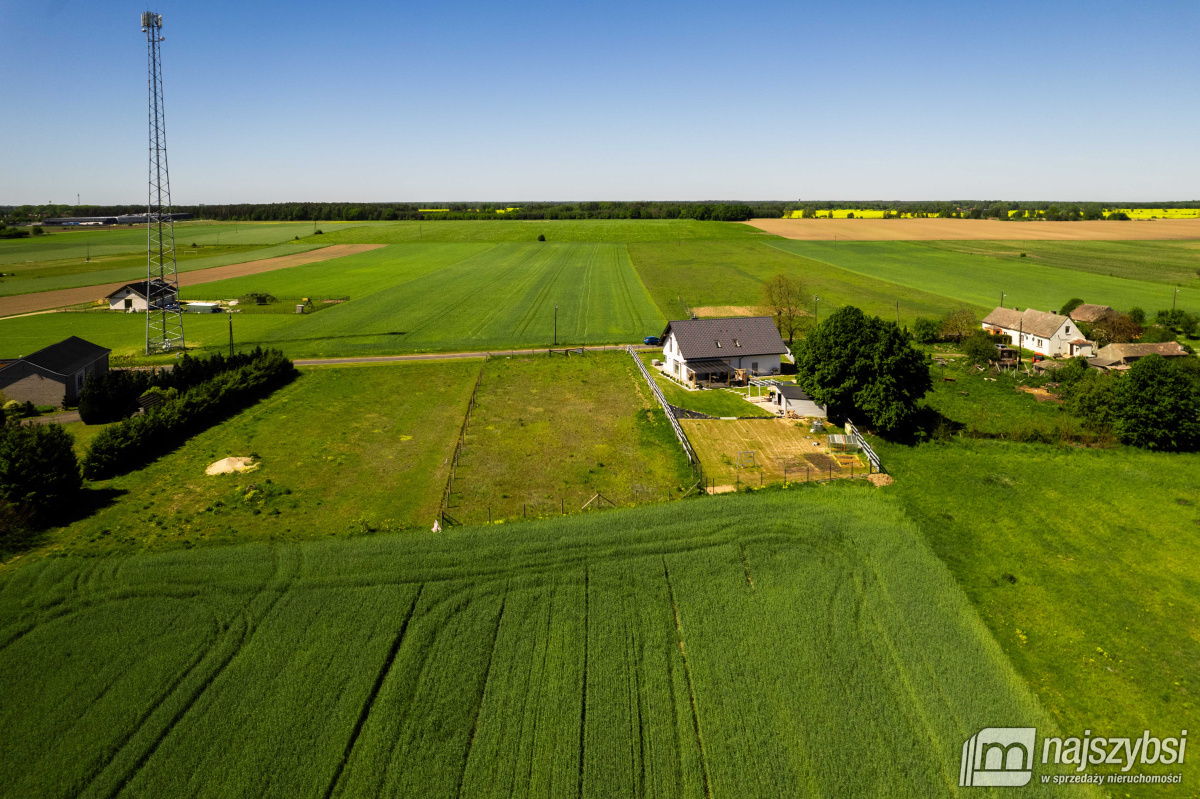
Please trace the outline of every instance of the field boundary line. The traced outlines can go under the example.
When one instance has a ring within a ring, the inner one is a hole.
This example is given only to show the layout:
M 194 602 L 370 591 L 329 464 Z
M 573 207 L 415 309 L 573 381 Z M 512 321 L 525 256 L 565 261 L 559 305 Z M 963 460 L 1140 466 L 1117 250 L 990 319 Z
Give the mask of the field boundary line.
M 699 474 L 700 480 L 704 479 L 703 469 L 699 458 L 673 412 L 663 393 L 632 346 L 627 346 L 628 351 L 658 401 L 695 472 Z
M 447 516 L 447 512 L 450 508 L 450 501 L 453 490 L 453 482 L 464 444 L 472 411 L 475 406 L 478 389 L 481 383 L 482 375 L 488 359 L 485 355 L 470 397 L 455 449 L 450 460 L 450 468 L 439 510 L 439 515 L 443 529 L 449 520 L 450 524 L 459 525 L 459 522 Z

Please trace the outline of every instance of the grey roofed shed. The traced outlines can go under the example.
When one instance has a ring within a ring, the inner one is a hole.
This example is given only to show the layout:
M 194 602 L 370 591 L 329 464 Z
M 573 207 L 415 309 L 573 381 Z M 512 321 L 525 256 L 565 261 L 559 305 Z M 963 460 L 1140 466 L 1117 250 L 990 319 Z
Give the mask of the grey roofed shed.
M 689 362 L 689 368 L 693 360 L 720 359 L 743 356 L 784 354 L 788 351 L 771 317 L 739 317 L 735 318 L 678 320 L 669 322 L 661 337 L 665 341 L 673 331 L 683 359 Z
M 827 418 L 826 410 L 811 399 L 800 385 L 777 384 L 773 386 L 776 396 L 776 402 L 784 413 L 790 409 L 800 416 L 816 418 Z

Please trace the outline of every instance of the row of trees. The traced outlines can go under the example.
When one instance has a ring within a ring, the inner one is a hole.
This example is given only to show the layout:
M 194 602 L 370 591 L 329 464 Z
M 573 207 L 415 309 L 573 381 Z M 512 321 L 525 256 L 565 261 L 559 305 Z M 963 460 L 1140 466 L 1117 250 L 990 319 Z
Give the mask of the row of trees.
M 434 204 L 394 203 L 298 203 L 186 205 L 173 207 L 175 212 L 191 214 L 195 218 L 237 221 L 354 221 L 520 219 L 525 220 L 586 219 L 690 219 L 724 221 L 743 221 L 756 217 L 780 217 L 784 214 L 785 203 L 747 204 L 743 203 L 619 202 L 531 203 L 518 206 L 499 203 L 462 203 Z M 10 208 L 3 212 L 3 219 L 14 224 L 25 224 L 47 218 L 69 216 L 104 216 L 144 213 L 146 207 L 129 205 L 97 206 L 30 205 Z

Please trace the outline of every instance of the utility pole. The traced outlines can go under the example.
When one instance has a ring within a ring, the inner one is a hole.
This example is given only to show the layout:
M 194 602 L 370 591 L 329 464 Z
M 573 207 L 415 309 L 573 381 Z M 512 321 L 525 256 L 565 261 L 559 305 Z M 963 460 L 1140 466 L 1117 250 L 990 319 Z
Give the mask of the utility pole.
M 1172 310 L 1173 312 L 1176 308 L 1177 295 L 1179 290 L 1177 286 L 1174 290 L 1172 305 Z
M 896 324 L 898 328 L 900 324 L 899 317 L 899 304 L 897 299 L 896 304 Z
M 557 346 L 557 316 L 558 306 L 556 302 L 554 310 L 554 345 Z
M 1006 295 L 1007 294 L 1003 291 L 1001 292 L 1000 307 L 1002 308 L 1004 307 L 1004 303 Z
M 1022 364 L 1023 332 L 1023 316 L 1019 323 L 1019 336 L 1020 340 L 1018 344 L 1018 367 L 1017 365 L 1018 374 Z
M 233 336 L 232 313 L 231 308 L 228 312 L 229 330 L 229 355 L 232 359 L 234 352 Z
M 814 295 L 814 313 L 815 323 L 819 324 L 819 296 Z

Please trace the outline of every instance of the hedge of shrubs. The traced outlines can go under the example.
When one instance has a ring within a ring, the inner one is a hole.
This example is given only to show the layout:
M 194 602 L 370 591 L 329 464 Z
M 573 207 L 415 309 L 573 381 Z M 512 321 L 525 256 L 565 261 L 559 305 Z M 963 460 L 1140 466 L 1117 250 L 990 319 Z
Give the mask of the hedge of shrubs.
M 173 368 L 136 371 L 121 370 L 90 376 L 80 394 L 78 408 L 82 421 L 87 424 L 100 424 L 118 421 L 127 417 L 135 410 L 137 399 L 152 388 L 173 389 L 182 392 L 214 378 L 219 374 L 246 366 L 264 357 L 260 347 L 251 352 L 235 354 L 227 357 L 219 353 L 200 359 L 185 354 Z
M 31 524 L 41 524 L 51 519 L 74 499 L 81 487 L 81 479 L 72 436 L 61 426 L 53 424 L 44 425 L 22 424 L 14 419 L 0 423 L 0 540 Z
M 291 361 L 278 351 L 259 349 L 246 356 L 236 356 L 223 362 L 239 359 L 239 365 L 219 371 L 213 377 L 181 392 L 178 396 L 152 408 L 145 414 L 132 417 L 104 429 L 94 439 L 83 461 L 83 477 L 92 480 L 105 479 L 138 467 L 176 446 L 188 437 L 206 428 L 244 406 L 289 382 L 298 374 Z

